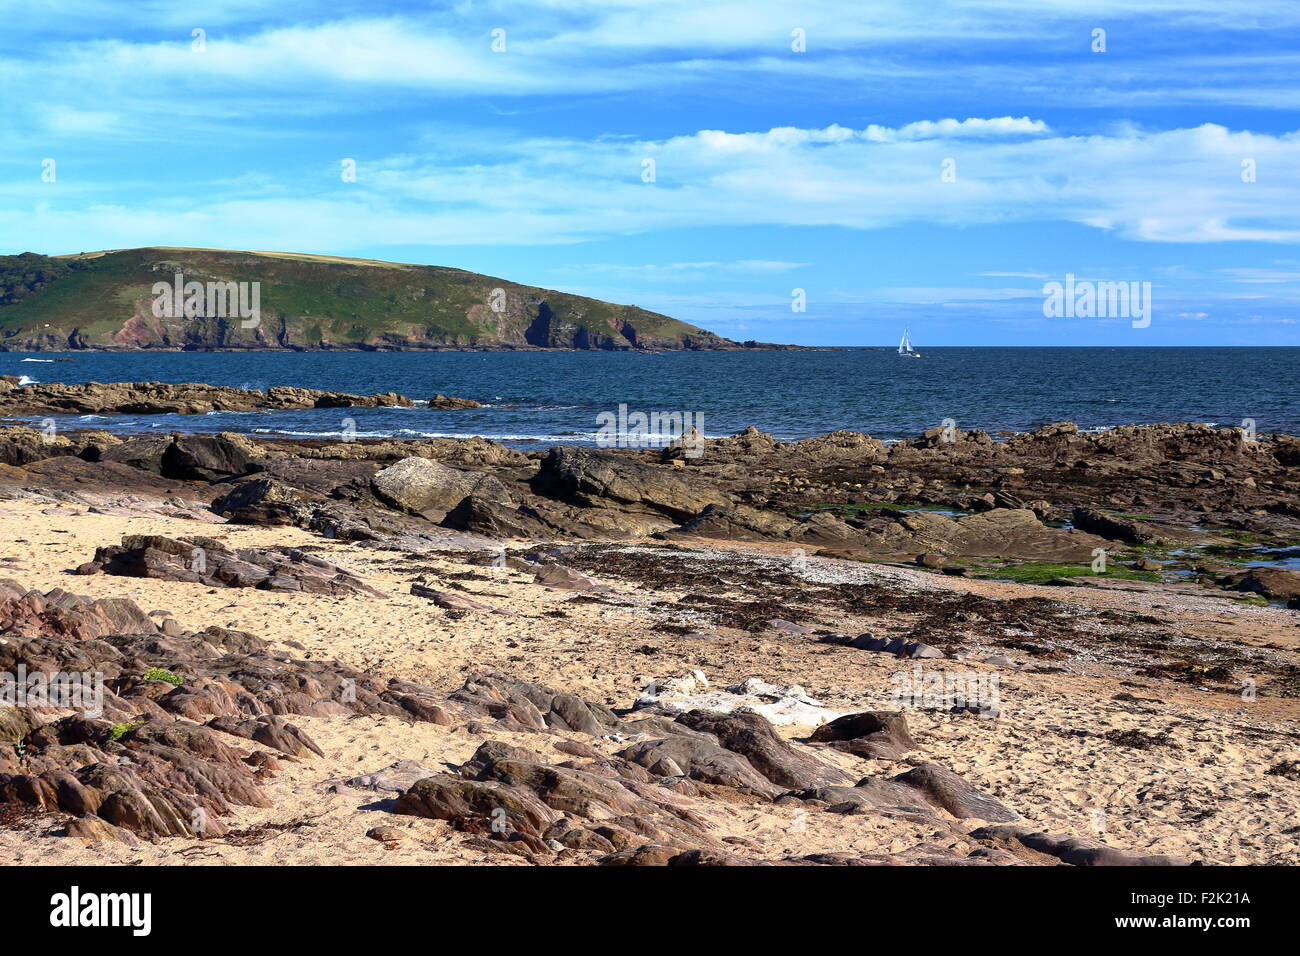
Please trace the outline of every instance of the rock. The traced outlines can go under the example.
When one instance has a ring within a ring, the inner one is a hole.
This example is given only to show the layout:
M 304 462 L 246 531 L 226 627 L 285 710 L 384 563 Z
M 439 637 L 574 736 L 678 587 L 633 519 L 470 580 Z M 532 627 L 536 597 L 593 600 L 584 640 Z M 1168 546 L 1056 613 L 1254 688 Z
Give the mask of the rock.
M 391 507 L 414 514 L 449 511 L 470 495 L 487 495 L 494 498 L 506 497 L 505 489 L 497 479 L 483 474 L 463 471 L 426 458 L 410 457 L 378 472 L 371 478 L 370 487 L 376 497 Z
M 814 628 L 779 618 L 771 618 L 766 623 L 766 629 L 773 631 L 777 631 L 793 635 L 802 636 L 811 636 L 817 632 Z
M 642 693 L 652 699 L 668 695 L 678 695 L 682 696 L 700 693 L 710 686 L 709 682 L 703 671 L 695 669 L 679 677 L 654 679 Z
M 914 659 L 940 659 L 946 657 L 946 654 L 940 649 L 928 644 L 921 642 L 911 642 L 906 645 L 902 655 Z
M 581 572 L 556 563 L 543 564 L 535 571 L 534 582 L 551 588 L 588 592 L 598 591 L 607 592 L 613 590 L 610 586 Z
M 753 541 L 797 537 L 798 522 L 776 512 L 740 505 L 730 507 L 711 503 L 677 528 L 667 533 L 671 536 L 701 537 L 743 541 Z
M 255 450 L 246 439 L 236 435 L 222 434 L 216 436 L 186 435 L 174 435 L 171 444 L 164 450 L 161 461 L 161 473 L 163 477 L 180 480 L 200 480 L 207 481 L 248 472 L 255 462 Z
M 1300 572 L 1276 568 L 1250 567 L 1235 586 L 1235 590 L 1255 593 L 1274 600 L 1287 600 L 1300 598 Z
M 397 842 L 403 839 L 406 835 L 406 831 L 399 828 L 388 826 L 379 826 L 369 829 L 366 833 L 367 837 L 381 842 L 388 843 Z
M 831 747 L 869 759 L 897 760 L 917 748 L 908 731 L 905 715 L 900 712 L 863 712 L 846 715 L 816 728 L 810 736 L 811 741 L 829 743 Z
M 449 410 L 469 409 L 482 407 L 482 403 L 469 399 L 443 395 L 439 393 L 429 401 L 429 406 L 436 409 Z
M 499 672 L 487 672 L 472 677 L 448 698 L 480 715 L 490 716 L 508 725 L 517 725 L 533 729 L 571 729 L 594 734 L 606 734 L 623 729 L 623 722 L 606 706 L 566 694 L 544 685 L 525 682 Z
M 1018 820 L 1019 816 L 992 797 L 977 790 L 948 768 L 932 763 L 924 763 L 905 773 L 893 778 L 893 782 L 916 789 L 927 802 L 948 812 L 960 819 L 974 818 L 994 822 L 1008 822 Z
M 1073 512 L 1073 524 L 1078 528 L 1114 540 L 1118 540 L 1132 544 L 1144 544 L 1155 543 L 1156 535 L 1139 521 L 1108 514 L 1088 508 L 1075 508 Z
M 407 791 L 419 780 L 436 775 L 438 771 L 412 760 L 402 760 L 380 770 L 350 778 L 345 781 L 346 786 L 357 789 L 363 789 L 381 792 L 394 792 L 401 793 Z
M 665 866 L 681 852 L 676 848 L 650 844 L 645 844 L 632 848 L 628 848 L 605 855 L 596 862 L 598 866 Z
M 839 785 L 847 780 L 847 775 L 838 769 L 796 749 L 777 735 L 770 722 L 758 714 L 742 712 L 723 714 L 694 710 L 676 717 L 678 721 L 695 730 L 715 735 L 721 746 L 745 757 L 755 769 L 774 784 L 791 788 L 800 788 Z
M 873 553 L 909 555 L 936 553 L 947 555 L 1026 558 L 1057 561 L 1092 560 L 1092 549 L 1106 544 L 1102 538 L 1075 530 L 1063 530 L 1043 525 L 1032 510 L 997 508 L 991 504 L 983 513 L 953 519 L 933 512 L 897 512 L 881 514 L 859 539 L 859 546 Z
M 443 591 L 414 583 L 410 587 L 410 593 L 415 596 L 429 599 L 442 608 L 454 611 L 490 611 L 503 614 L 492 607 L 455 592 Z
M 65 828 L 64 835 L 70 838 L 79 839 L 88 844 L 92 844 L 107 841 L 118 842 L 131 846 L 139 845 L 140 840 L 128 830 L 110 823 L 93 813 L 87 815 L 71 820 Z
M 298 524 L 300 520 L 299 510 L 305 499 L 300 491 L 272 478 L 257 478 L 237 485 L 229 492 L 213 500 L 211 510 L 216 513 L 227 516 L 231 523 L 269 526 Z
M 490 833 L 495 840 L 522 841 L 535 852 L 549 852 L 549 840 L 566 847 L 623 848 L 649 840 L 684 849 L 690 847 L 719 848 L 719 844 L 707 834 L 703 821 L 687 809 L 683 800 L 664 788 L 650 785 L 654 778 L 634 765 L 615 761 L 595 761 L 585 770 L 571 764 L 549 765 L 522 749 L 489 740 L 460 769 L 460 776 L 442 775 L 420 781 L 398 799 L 395 811 L 447 820 L 456 829 L 472 833 Z M 572 820 L 585 821 L 584 826 L 573 826 Z
M 520 502 L 502 501 L 476 494 L 468 496 L 446 514 L 442 524 L 446 527 L 479 534 L 498 539 L 519 539 L 530 540 L 566 537 L 607 539 L 632 536 L 657 529 L 657 524 L 646 525 L 639 519 L 622 516 L 615 512 L 591 510 L 559 505 L 546 499 L 529 496 Z
M 162 461 L 164 453 L 171 445 L 172 437 L 151 436 L 123 441 L 105 449 L 97 455 L 100 461 L 115 462 L 158 474 L 162 473 Z
M 656 776 L 667 777 L 682 776 L 686 772 L 670 757 L 662 757 L 649 768 L 651 773 Z
M 618 455 L 577 447 L 558 447 L 550 450 L 531 483 L 536 493 L 582 507 L 603 507 L 665 517 L 683 522 L 711 504 L 726 504 L 724 497 L 717 491 L 702 485 L 670 468 L 639 463 Z
M 819 638 L 819 643 L 835 644 L 873 652 L 893 654 L 902 657 L 921 659 L 939 659 L 947 657 L 946 653 L 938 648 L 923 642 L 910 642 L 900 637 L 888 640 L 866 633 L 855 637 L 843 634 L 830 634 Z
M 82 818 L 71 825 L 68 834 L 87 840 L 124 839 L 118 829 L 143 836 L 215 837 L 227 832 L 220 819 L 237 806 L 271 806 L 260 782 L 277 771 L 279 761 L 261 749 L 245 756 L 244 740 L 299 761 L 321 755 L 321 748 L 286 715 L 336 716 L 352 714 L 380 714 L 424 721 L 429 710 L 460 716 L 470 707 L 434 697 L 431 689 L 394 680 L 387 684 L 332 661 L 297 661 L 248 633 L 213 626 L 197 632 L 183 631 L 170 616 L 161 632 L 150 616 L 126 598 L 88 599 L 57 589 L 41 594 L 0 578 L 0 672 L 95 673 L 103 676 L 102 718 L 81 713 L 50 719 L 31 710 L 0 707 L 0 750 L 23 755 L 21 766 L 0 754 L 0 805 L 21 805 L 36 813 L 61 812 Z M 406 770 L 402 784 L 429 770 L 398 764 L 365 783 L 380 789 L 394 786 L 393 774 Z M 166 671 L 180 682 L 147 677 L 154 670 Z M 583 704 L 586 713 L 605 716 L 599 705 Z M 560 710 L 575 711 L 560 701 Z
M 617 756 L 647 769 L 659 776 L 670 775 L 656 772 L 654 768 L 664 768 L 669 764 L 683 774 L 697 781 L 751 791 L 773 797 L 782 790 L 760 772 L 744 757 L 706 739 L 681 736 L 672 736 L 662 739 L 637 742 L 618 752 Z
M 266 392 L 197 383 L 126 382 L 122 383 L 89 382 L 80 384 L 50 383 L 29 385 L 0 394 L 0 411 L 33 413 L 124 414 L 202 414 L 213 411 L 249 411 L 267 409 L 395 405 L 411 406 L 411 400 L 391 393 L 369 396 L 286 387 L 273 387 Z
M 1193 864 L 1184 858 L 1162 855 L 1135 854 L 1110 847 L 1093 840 L 1050 833 L 1019 826 L 1001 825 L 981 827 L 971 832 L 970 836 L 974 839 L 1003 843 L 1014 842 L 1036 851 L 1056 857 L 1068 864 L 1078 866 L 1185 866 Z
M 356 575 L 318 557 L 296 549 L 265 551 L 254 549 L 231 550 L 215 539 L 193 536 L 177 539 L 156 535 L 124 535 L 121 546 L 98 547 L 93 560 L 83 573 L 100 573 L 202 584 L 211 587 L 254 587 L 258 589 L 335 595 L 352 594 L 383 598 L 387 596 L 367 585 Z
M 916 563 L 921 566 L 934 569 L 942 568 L 946 565 L 948 560 L 945 555 L 936 553 L 925 553 L 916 556 Z
M 450 821 L 459 829 L 472 833 L 517 832 L 538 836 L 560 816 L 530 792 L 498 782 L 467 780 L 441 773 L 419 781 L 397 799 L 393 812 Z

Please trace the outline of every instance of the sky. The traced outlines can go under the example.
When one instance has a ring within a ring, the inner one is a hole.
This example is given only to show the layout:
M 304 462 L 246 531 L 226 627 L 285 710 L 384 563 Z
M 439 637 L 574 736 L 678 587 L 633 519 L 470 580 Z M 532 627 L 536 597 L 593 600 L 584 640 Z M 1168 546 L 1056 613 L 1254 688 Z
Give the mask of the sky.
M 162 245 L 306 252 L 444 265 L 653 309 L 734 338 L 816 345 L 894 345 L 906 326 L 915 345 L 1300 345 L 1300 4 L 1290 0 L 964 0 L 778 3 L 765 0 L 519 0 L 457 3 L 351 2 L 0 0 L 0 254 L 57 253 Z M 1124 314 L 1045 316 L 1043 288 L 1072 274 L 1078 283 L 1150 283 L 1150 322 Z

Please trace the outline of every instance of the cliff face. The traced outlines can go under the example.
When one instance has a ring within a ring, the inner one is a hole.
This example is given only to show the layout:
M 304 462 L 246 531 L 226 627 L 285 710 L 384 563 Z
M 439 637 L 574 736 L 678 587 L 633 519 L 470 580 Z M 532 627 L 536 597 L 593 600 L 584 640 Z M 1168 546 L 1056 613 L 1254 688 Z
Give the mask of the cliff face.
M 664 315 L 638 308 L 518 284 L 456 269 L 319 256 L 192 249 L 144 248 L 55 258 L 30 253 L 0 258 L 0 350 L 23 351 L 82 349 L 428 349 L 451 348 L 740 349 L 737 343 Z

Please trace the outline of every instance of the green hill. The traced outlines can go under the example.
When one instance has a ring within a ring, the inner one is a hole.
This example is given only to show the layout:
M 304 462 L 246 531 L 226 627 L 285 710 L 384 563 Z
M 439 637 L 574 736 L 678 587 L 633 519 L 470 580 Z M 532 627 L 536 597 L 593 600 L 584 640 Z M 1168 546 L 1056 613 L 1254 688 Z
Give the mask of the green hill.
M 518 284 L 457 269 L 301 254 L 158 247 L 52 257 L 30 253 L 0 258 L 0 351 L 28 351 L 80 349 L 430 349 L 447 348 L 736 349 L 739 344 L 664 315 L 642 309 Z M 259 323 L 248 328 L 234 309 L 207 302 L 191 317 L 156 316 L 154 284 L 171 282 L 178 271 L 188 283 L 259 283 Z

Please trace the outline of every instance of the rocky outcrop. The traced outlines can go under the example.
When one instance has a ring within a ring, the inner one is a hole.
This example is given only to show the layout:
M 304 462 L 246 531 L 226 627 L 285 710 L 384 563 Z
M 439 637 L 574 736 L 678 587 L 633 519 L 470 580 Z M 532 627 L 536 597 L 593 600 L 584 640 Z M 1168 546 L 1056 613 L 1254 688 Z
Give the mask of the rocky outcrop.
M 478 844 L 484 848 L 519 853 L 541 862 L 566 849 L 610 851 L 654 843 L 685 849 L 699 847 L 722 849 L 722 844 L 707 833 L 707 824 L 670 790 L 650 785 L 648 773 L 633 773 L 634 765 L 603 765 L 597 761 L 579 761 L 558 765 L 544 763 L 528 750 L 488 741 L 460 769 L 459 774 L 441 774 L 419 781 L 398 799 L 393 812 L 446 820 L 459 831 L 493 837 Z
M 225 516 L 231 523 L 273 526 L 298 524 L 302 507 L 307 496 L 299 490 L 273 478 L 256 478 L 236 485 L 229 491 L 213 500 L 210 507 L 214 513 Z
M 1235 590 L 1253 593 L 1275 600 L 1292 600 L 1300 598 L 1300 571 L 1262 567 L 1253 567 L 1236 577 L 1233 586 Z
M 0 414 L 203 414 L 214 411 L 244 412 L 261 410 L 389 406 L 411 407 L 413 400 L 391 392 L 366 396 L 347 393 L 280 386 L 271 388 L 266 392 L 197 383 L 130 382 L 116 383 L 87 382 L 82 384 L 49 383 L 31 384 L 0 393 Z
M 993 556 L 1060 561 L 1091 561 L 1094 548 L 1105 546 L 1106 540 L 1082 532 L 1061 530 L 1044 525 L 1033 511 L 1026 509 L 995 509 L 984 513 L 955 518 L 930 512 L 895 513 L 880 519 L 859 538 L 858 546 L 875 553 L 912 555 L 933 552 L 949 555 L 974 556 Z
M 1188 859 L 1167 855 L 1132 853 L 1108 846 L 1094 840 L 1034 830 L 1025 826 L 1002 825 L 979 828 L 971 833 L 972 837 L 1002 845 L 1016 843 L 1035 851 L 1055 857 L 1071 866 L 1185 866 L 1192 865 Z
M 370 487 L 375 496 L 391 507 L 414 514 L 438 512 L 440 517 L 470 495 L 478 495 L 500 501 L 509 497 L 504 485 L 496 478 L 479 473 L 463 471 L 426 458 L 413 457 L 407 458 L 376 473 L 370 480 Z
M 1005 822 L 1018 820 L 1020 816 L 992 797 L 977 790 L 950 769 L 934 763 L 923 763 L 913 769 L 893 778 L 894 783 L 909 787 L 919 792 L 927 802 L 959 819 L 973 818 L 993 822 Z
M 362 595 L 381 598 L 385 595 L 366 584 L 356 575 L 320 558 L 293 548 L 267 551 L 252 549 L 231 549 L 215 539 L 195 536 L 178 539 L 157 535 L 125 535 L 120 546 L 98 547 L 93 560 L 76 569 L 81 574 L 101 573 L 201 584 L 211 587 L 250 587 L 266 590 L 334 595 Z
M 29 700 L 26 707 L 0 706 L 0 804 L 74 816 L 65 833 L 75 839 L 131 841 L 127 833 L 148 837 L 219 837 L 228 831 L 222 820 L 237 806 L 271 806 L 262 784 L 279 768 L 278 759 L 309 759 L 322 750 L 288 718 L 294 715 L 386 714 L 421 721 L 451 719 L 434 705 L 427 687 L 380 680 L 331 661 L 301 661 L 273 652 L 255 635 L 216 627 L 189 633 L 167 617 L 161 625 L 127 598 L 91 600 L 65 591 L 28 592 L 15 582 L 0 579 L 0 673 L 101 675 L 99 691 L 84 683 L 77 698 Z
M 0 350 L 135 349 L 401 350 L 574 348 L 579 349 L 728 349 L 765 347 L 759 343 L 743 345 L 658 313 L 445 267 L 284 253 L 147 247 L 55 257 L 30 253 L 0 257 L 0 315 L 7 330 Z M 150 291 L 160 278 L 166 286 L 177 274 L 204 287 L 204 295 L 161 295 Z M 68 309 L 62 295 L 50 289 L 63 281 L 75 281 L 77 309 Z
M 908 731 L 905 715 L 900 712 L 861 712 L 844 716 L 816 728 L 809 737 L 809 741 L 826 743 L 832 747 L 867 759 L 898 760 L 917 748 Z
M 483 407 L 481 403 L 475 400 L 444 395 L 440 393 L 429 400 L 429 407 L 444 410 L 457 410 L 477 408 Z
M 711 504 L 725 504 L 724 496 L 717 489 L 673 473 L 672 469 L 639 463 L 617 455 L 575 447 L 556 447 L 547 454 L 532 482 L 533 490 L 541 495 L 586 508 L 607 508 L 683 521 Z
M 741 711 L 726 714 L 697 710 L 678 716 L 677 721 L 692 729 L 715 736 L 722 746 L 745 757 L 756 770 L 775 785 L 790 788 L 802 788 L 839 785 L 848 779 L 845 773 L 813 756 L 798 750 L 777 735 L 769 721 L 757 714 Z
M 536 730 L 551 728 L 567 729 L 592 734 L 601 734 L 622 729 L 622 722 L 608 707 L 585 701 L 541 684 L 529 683 L 499 672 L 488 672 L 473 677 L 450 696 L 450 700 L 506 723 L 523 729 Z

